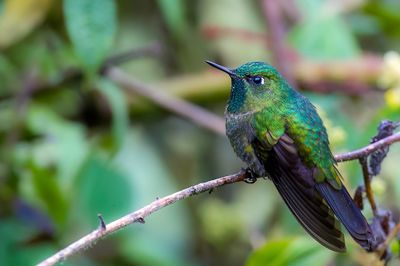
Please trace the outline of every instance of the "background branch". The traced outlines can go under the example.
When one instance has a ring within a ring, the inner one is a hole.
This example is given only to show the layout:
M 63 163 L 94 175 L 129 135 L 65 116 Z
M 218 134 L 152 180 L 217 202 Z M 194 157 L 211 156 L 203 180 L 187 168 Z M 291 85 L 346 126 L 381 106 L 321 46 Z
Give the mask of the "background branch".
M 292 86 L 296 85 L 294 77 L 291 68 L 290 70 L 289 56 L 287 46 L 285 42 L 285 22 L 283 19 L 283 9 L 282 3 L 285 1 L 279 1 L 279 2 L 268 0 L 264 0 L 262 3 L 262 8 L 267 24 L 269 28 L 270 46 L 272 53 L 274 57 L 274 64 L 281 73 L 285 78 Z
M 246 171 L 242 170 L 235 174 L 222 177 L 206 182 L 195 185 L 154 201 L 148 205 L 140 209 L 110 223 L 105 226 L 101 225 L 94 231 L 80 239 L 38 264 L 40 266 L 44 266 L 53 265 L 64 260 L 87 247 L 94 245 L 99 239 L 127 226 L 136 222 L 144 223 L 144 218 L 157 211 L 178 201 L 203 192 L 212 190 L 217 187 L 242 181 L 246 178 Z M 361 158 L 366 156 L 383 147 L 394 143 L 400 141 L 400 132 L 389 137 L 383 139 L 358 150 L 347 153 L 336 155 L 335 159 L 339 162 L 347 161 Z
M 129 91 L 140 95 L 151 100 L 164 108 L 190 120 L 197 124 L 202 126 L 218 134 L 223 135 L 225 134 L 225 123 L 222 118 L 202 108 L 166 93 L 163 89 L 158 89 L 143 83 L 141 81 L 137 80 L 120 69 L 116 67 L 110 67 L 105 72 L 108 77 L 115 82 Z

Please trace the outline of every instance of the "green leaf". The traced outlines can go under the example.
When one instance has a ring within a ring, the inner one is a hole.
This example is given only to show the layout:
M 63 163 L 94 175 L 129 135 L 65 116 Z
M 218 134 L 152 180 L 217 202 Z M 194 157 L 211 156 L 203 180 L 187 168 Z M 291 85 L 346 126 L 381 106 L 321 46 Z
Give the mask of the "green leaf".
M 45 204 L 49 214 L 59 226 L 64 225 L 68 211 L 68 203 L 57 179 L 55 178 L 50 170 L 45 168 L 42 168 L 32 163 L 30 165 L 30 169 L 32 173 L 32 182 L 37 194 Z
M 50 254 L 52 254 L 58 250 L 47 242 L 43 243 L 28 244 L 25 242 L 34 237 L 37 233 L 31 225 L 23 224 L 18 220 L 7 218 L 2 218 L 0 222 L 0 235 L 1 239 L 0 244 L 0 265 L 36 265 L 41 260 L 45 258 Z
M 289 40 L 294 47 L 304 56 L 315 59 L 344 59 L 354 57 L 360 55 L 360 49 L 355 38 L 349 28 L 338 14 L 329 9 L 328 2 L 317 0 L 299 0 L 298 6 L 302 7 L 304 20 L 301 24 L 295 25 L 289 35 Z
M 0 80 L 2 80 L 2 87 L 0 90 L 0 96 L 4 94 L 6 94 L 12 92 L 12 84 L 16 83 L 18 79 L 17 70 L 10 60 L 2 54 L 0 54 Z
M 182 254 L 189 252 L 190 234 L 194 229 L 190 228 L 188 212 L 185 205 L 178 203 L 147 218 L 145 226 L 136 225 L 127 229 L 121 237 L 123 238 L 121 247 L 124 257 L 139 265 L 188 265 L 188 263 L 182 263 Z M 119 167 L 125 174 L 129 176 L 129 180 L 134 183 L 135 191 L 135 205 L 130 209 L 137 209 L 148 204 L 158 198 L 180 189 L 174 183 L 174 179 L 165 165 L 158 146 L 153 143 L 146 132 L 142 130 L 132 130 L 128 136 L 123 147 L 115 159 L 115 165 Z
M 112 128 L 114 140 L 118 148 L 123 144 L 127 130 L 129 122 L 128 113 L 128 108 L 123 91 L 117 86 L 113 83 L 107 80 L 101 79 L 97 84 L 98 89 L 104 96 L 108 101 L 111 108 L 113 121 Z
M 32 133 L 44 136 L 35 142 L 33 148 L 33 158 L 35 163 L 40 166 L 47 166 L 56 165 L 57 169 L 58 180 L 63 188 L 70 188 L 71 182 L 73 180 L 87 155 L 89 150 L 89 146 L 85 137 L 85 130 L 83 126 L 77 123 L 73 123 L 65 120 L 57 115 L 53 110 L 41 105 L 32 104 L 28 112 L 28 116 L 27 120 L 28 126 Z
M 170 30 L 175 33 L 179 35 L 184 33 L 187 27 L 187 21 L 185 11 L 185 3 L 187 2 L 180 0 L 169 0 L 171 1 L 158 0 L 158 4 L 166 22 Z
M 126 175 L 125 175 L 117 168 L 112 165 L 103 158 L 97 155 L 94 155 L 85 163 L 81 170 L 76 183 L 76 190 L 75 205 L 79 211 L 74 213 L 79 215 L 79 221 L 87 222 L 90 229 L 93 228 L 99 223 L 95 216 L 100 212 L 107 221 L 111 221 L 125 214 L 131 210 L 133 196 L 132 186 Z
M 5 0 L 3 5 L 0 1 L 0 48 L 4 49 L 16 43 L 33 31 L 45 18 L 53 3 L 53 0 Z
M 332 258 L 334 253 L 328 250 L 312 239 L 305 236 L 306 237 L 287 238 L 268 241 L 266 244 L 251 254 L 246 263 L 247 266 L 259 266 L 263 265 L 286 266 L 296 266 L 319 265 L 327 265 Z
M 269 52 L 266 48 L 265 42 L 263 41 L 240 37 L 240 32 L 248 32 L 257 36 L 263 36 L 266 32 L 265 25 L 265 21 L 259 9 L 259 3 L 255 1 L 239 0 L 226 0 L 222 1 L 208 0 L 198 1 L 200 22 L 205 29 L 214 30 L 221 29 L 221 34 L 220 38 L 212 38 L 207 42 L 214 54 L 218 54 L 225 65 L 239 65 L 247 61 L 257 61 L 261 59 L 269 60 Z M 223 34 L 224 30 L 232 31 L 234 34 Z M 239 34 L 235 35 L 236 30 Z
M 95 1 L 89 0 L 64 0 L 64 13 L 66 21 L 66 25 L 68 33 L 77 55 L 88 73 L 92 73 L 96 71 L 104 60 L 110 50 L 116 31 L 117 26 L 116 7 L 114 0 L 99 0 Z

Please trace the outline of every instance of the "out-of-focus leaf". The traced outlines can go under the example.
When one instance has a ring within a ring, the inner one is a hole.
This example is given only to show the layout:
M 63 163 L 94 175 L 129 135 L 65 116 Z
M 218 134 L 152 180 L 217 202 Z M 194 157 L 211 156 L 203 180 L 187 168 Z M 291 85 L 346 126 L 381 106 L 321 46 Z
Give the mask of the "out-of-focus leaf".
M 89 150 L 89 147 L 85 139 L 85 135 L 84 128 L 79 124 L 66 121 L 46 107 L 38 105 L 32 105 L 28 113 L 28 125 L 31 131 L 35 134 L 43 135 L 42 139 L 36 141 L 33 150 L 33 156 L 35 163 L 41 166 L 47 166 L 56 165 L 58 178 L 62 187 L 68 189 L 87 155 Z
M 204 238 L 215 246 L 222 249 L 231 241 L 237 241 L 243 237 L 243 232 L 244 222 L 240 214 L 239 209 L 235 205 L 231 204 L 227 204 L 219 200 L 213 199 L 209 199 L 202 204 L 199 211 L 201 219 L 200 223 L 201 227 L 199 229 L 201 231 Z
M 388 107 L 394 110 L 398 110 L 400 113 L 400 87 L 396 87 L 398 88 L 393 88 L 388 90 L 385 94 L 385 99 L 387 103 Z
M 140 265 L 190 265 L 190 263 L 183 263 L 184 258 L 181 254 L 187 254 L 190 229 L 188 214 L 184 204 L 179 203 L 171 206 L 165 211 L 160 211 L 145 219 L 146 223 L 144 226 L 137 224 L 129 228 L 123 236 L 122 252 L 126 257 Z M 139 208 L 153 201 L 157 198 L 178 190 L 168 170 L 165 166 L 157 148 L 146 136 L 145 132 L 137 130 L 129 134 L 122 149 L 116 158 L 115 164 L 126 173 L 134 184 L 136 195 L 135 205 L 130 207 L 133 209 Z
M 391 244 L 391 252 L 394 254 L 399 254 L 400 252 L 400 241 L 396 240 L 398 241 L 394 240 Z
M 161 0 L 157 1 L 164 19 L 173 47 L 175 48 L 174 59 L 183 71 L 192 71 L 203 67 L 203 65 L 198 63 L 201 62 L 205 56 L 204 51 L 203 40 L 198 32 L 191 23 L 192 22 L 187 15 L 187 1 L 177 0 L 171 0 L 167 1 Z M 192 44 L 196 42 L 196 46 Z
M 380 36 L 384 38 L 391 37 L 400 37 L 400 32 L 398 28 L 391 25 L 398 25 L 400 22 L 400 15 L 398 11 L 400 7 L 400 1 L 390 0 L 382 0 L 380 1 L 365 1 L 362 7 L 363 11 L 362 14 L 368 17 L 370 17 L 378 22 L 378 32 L 382 34 Z M 398 45 L 396 45 L 391 49 L 397 49 Z M 396 44 L 398 43 L 398 39 L 394 39 L 395 41 L 397 40 Z M 382 45 L 382 43 L 379 44 Z
M 15 124 L 15 113 L 12 109 L 13 104 L 12 103 L 11 101 L 4 101 L 0 103 L 0 133 L 2 133 L 6 132 L 12 128 Z
M 95 1 L 89 0 L 64 0 L 64 4 L 63 6 L 67 30 L 72 43 L 78 56 L 82 62 L 87 72 L 92 73 L 96 71 L 108 53 L 112 45 L 117 26 L 116 7 L 114 0 L 99 0 Z
M 216 37 L 208 42 L 212 47 L 224 61 L 224 64 L 231 66 L 236 66 L 248 61 L 257 60 L 255 61 L 267 60 L 269 55 L 265 43 L 266 38 L 265 21 L 258 9 L 258 5 L 255 1 L 237 0 L 223 0 L 217 1 L 209 0 L 199 1 L 199 9 L 203 31 L 213 31 L 217 32 Z M 245 38 L 246 33 L 255 38 Z
M 32 227 L 22 223 L 14 219 L 2 219 L 0 223 L 0 265 L 34 265 L 49 255 L 54 253 L 57 250 L 46 244 L 38 244 L 34 245 L 23 243 L 36 234 Z
M 121 25 L 120 33 L 118 39 L 120 49 L 115 53 L 122 52 L 127 50 L 136 49 L 140 49 L 143 47 L 150 46 L 154 41 L 161 34 L 159 30 L 154 28 L 149 23 L 141 24 L 125 24 L 122 20 Z M 151 81 L 158 80 L 165 75 L 164 70 L 158 59 L 154 57 L 144 57 L 142 58 L 138 58 L 125 63 L 122 67 L 128 72 L 144 81 Z
M 113 83 L 107 80 L 102 79 L 97 83 L 97 87 L 107 100 L 111 108 L 112 113 L 113 121 L 112 129 L 115 142 L 119 148 L 123 144 L 127 130 L 129 121 L 128 114 L 128 108 L 125 96 L 122 90 L 117 86 Z
M 329 1 L 311 0 L 298 0 L 298 6 L 302 8 L 304 21 L 301 24 L 295 25 L 289 35 L 289 39 L 293 46 L 304 56 L 315 59 L 341 59 L 354 57 L 360 54 L 360 50 L 355 38 L 352 33 L 338 13 L 329 5 Z
M 89 228 L 94 228 L 99 223 L 95 216 L 99 213 L 101 213 L 106 221 L 110 221 L 119 217 L 125 214 L 131 210 L 133 195 L 132 186 L 127 177 L 116 168 L 104 159 L 95 155 L 89 158 L 82 168 L 75 184 L 75 189 L 74 203 L 78 210 L 80 210 L 79 215 L 81 216 L 80 221 L 88 222 Z
M 15 67 L 6 57 L 1 54 L 0 55 L 0 80 L 2 80 L 2 87 L 0 90 L 0 97 L 3 93 L 7 93 L 11 91 L 10 87 L 17 79 L 17 72 Z
M 65 221 L 67 215 L 68 203 L 62 189 L 61 190 L 60 185 L 57 180 L 48 169 L 38 167 L 38 166 L 31 163 L 30 168 L 32 176 L 32 182 L 37 194 L 40 198 L 45 204 L 50 215 L 58 225 L 63 225 Z
M 9 46 L 21 39 L 29 33 L 39 24 L 43 21 L 53 1 L 51 0 L 5 0 L 0 6 L 4 5 L 1 11 L 0 22 L 0 48 L 4 48 Z
M 179 34 L 183 34 L 187 27 L 187 22 L 185 16 L 185 3 L 187 2 L 180 0 L 174 0 L 170 1 L 158 0 L 158 3 L 160 7 L 161 11 L 170 30 L 174 32 L 179 35 Z
M 47 235 L 54 235 L 55 227 L 54 229 L 54 224 L 48 216 L 42 210 L 37 207 L 39 206 L 34 206 L 28 203 L 24 200 L 18 198 L 14 199 L 12 204 L 13 212 L 17 218 L 26 224 L 31 228 L 37 228 L 38 232 Z
M 400 201 L 400 182 L 398 181 L 400 177 L 400 170 L 398 166 L 398 159 L 400 155 L 400 149 L 399 145 L 392 145 L 388 154 L 388 156 L 383 162 L 382 167 L 382 171 L 379 177 L 382 177 L 385 185 L 385 189 L 383 194 L 387 199 L 389 203 L 393 204 L 397 207 L 396 203 Z
M 329 261 L 333 258 L 334 253 L 328 250 L 312 239 L 307 237 L 297 237 L 295 238 L 288 238 L 268 241 L 265 245 L 253 252 L 248 259 L 246 263 L 247 266 L 260 266 L 265 265 L 284 266 L 288 266 L 327 265 Z

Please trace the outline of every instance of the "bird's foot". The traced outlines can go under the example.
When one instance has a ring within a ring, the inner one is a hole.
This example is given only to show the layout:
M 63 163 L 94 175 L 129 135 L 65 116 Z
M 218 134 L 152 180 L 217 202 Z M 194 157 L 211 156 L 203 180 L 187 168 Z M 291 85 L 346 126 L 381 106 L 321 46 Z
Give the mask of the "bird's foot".
M 242 169 L 245 173 L 244 183 L 245 182 L 249 184 L 252 184 L 256 182 L 257 181 L 257 177 L 256 173 L 249 168 L 244 168 L 246 169 Z

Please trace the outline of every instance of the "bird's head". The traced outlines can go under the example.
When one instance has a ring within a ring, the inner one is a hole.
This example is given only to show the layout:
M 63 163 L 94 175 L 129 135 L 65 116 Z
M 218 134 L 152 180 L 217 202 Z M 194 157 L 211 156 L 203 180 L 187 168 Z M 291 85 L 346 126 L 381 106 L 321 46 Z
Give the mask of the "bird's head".
M 291 90 L 290 87 L 284 79 L 275 68 L 268 64 L 263 62 L 250 62 L 242 65 L 236 69 L 232 69 L 222 66 L 210 61 L 205 61 L 210 65 L 228 74 L 231 78 L 232 85 L 230 98 L 228 104 L 227 111 L 230 113 L 239 113 L 259 110 L 267 106 L 283 100 L 287 97 L 284 96 Z

